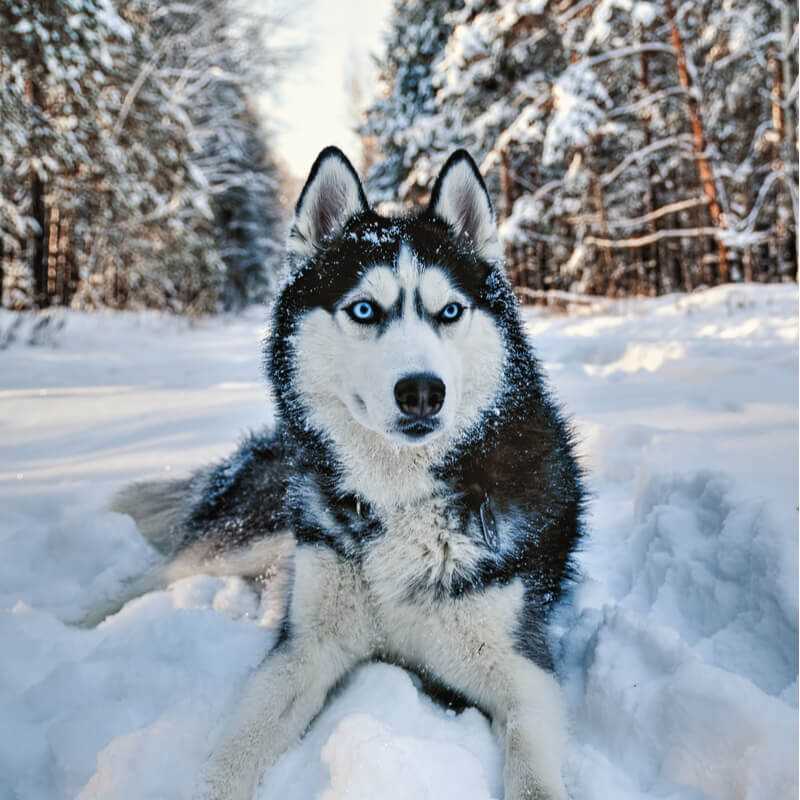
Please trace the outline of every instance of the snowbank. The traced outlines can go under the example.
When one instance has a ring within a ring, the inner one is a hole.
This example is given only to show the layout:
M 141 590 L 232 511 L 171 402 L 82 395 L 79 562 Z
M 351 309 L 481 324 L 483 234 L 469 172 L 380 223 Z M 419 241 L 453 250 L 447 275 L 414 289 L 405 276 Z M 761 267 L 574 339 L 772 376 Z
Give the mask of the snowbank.
M 590 535 L 580 559 L 585 577 L 555 623 L 554 639 L 573 726 L 567 776 L 575 800 L 666 798 L 673 800 L 790 797 L 797 793 L 797 292 L 795 286 L 725 287 L 687 296 L 618 303 L 613 309 L 566 317 L 531 311 L 528 329 L 560 396 L 575 416 L 594 495 Z M 269 615 L 241 580 L 196 576 L 133 602 L 93 631 L 69 624 L 155 559 L 129 519 L 104 510 L 111 491 L 133 478 L 179 473 L 227 451 L 238 434 L 271 418 L 260 375 L 261 314 L 242 317 L 192 324 L 161 315 L 68 315 L 36 330 L 34 322 L 0 314 L 0 337 L 14 325 L 15 335 L 0 352 L 0 707 L 0 796 L 30 800 L 186 798 L 224 710 L 272 641 Z M 304 737 L 266 776 L 258 796 L 331 800 L 418 798 L 481 800 L 502 797 L 502 755 L 487 721 L 474 709 L 456 715 L 432 703 L 404 671 L 382 664 L 357 670 Z

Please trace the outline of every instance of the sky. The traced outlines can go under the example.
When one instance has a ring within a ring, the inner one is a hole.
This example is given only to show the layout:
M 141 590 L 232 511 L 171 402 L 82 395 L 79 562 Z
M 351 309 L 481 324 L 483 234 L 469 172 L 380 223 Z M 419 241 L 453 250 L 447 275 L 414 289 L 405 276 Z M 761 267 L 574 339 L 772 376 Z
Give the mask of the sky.
M 382 46 L 382 35 L 392 0 L 307 0 L 296 15 L 294 23 L 306 45 L 297 63 L 286 72 L 277 100 L 273 101 L 272 114 L 277 126 L 275 141 L 277 152 L 284 159 L 295 176 L 301 178 L 305 176 L 319 151 L 329 144 L 338 145 L 356 164 L 361 156 L 358 138 L 352 133 L 353 119 L 352 105 L 346 86 L 348 74 L 356 75 L 365 91 L 374 93 L 374 72 L 369 54 L 378 52 Z

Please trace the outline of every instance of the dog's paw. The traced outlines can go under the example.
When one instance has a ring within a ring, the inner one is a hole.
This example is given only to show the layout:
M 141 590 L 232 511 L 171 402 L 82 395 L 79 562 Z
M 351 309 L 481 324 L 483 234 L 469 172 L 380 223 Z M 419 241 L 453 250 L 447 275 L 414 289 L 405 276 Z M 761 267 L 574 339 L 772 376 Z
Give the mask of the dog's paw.
M 207 763 L 200 780 L 192 796 L 192 800 L 252 800 L 256 786 L 256 781 L 250 777 L 250 771 L 242 768 L 233 760 L 226 759 L 218 754 Z

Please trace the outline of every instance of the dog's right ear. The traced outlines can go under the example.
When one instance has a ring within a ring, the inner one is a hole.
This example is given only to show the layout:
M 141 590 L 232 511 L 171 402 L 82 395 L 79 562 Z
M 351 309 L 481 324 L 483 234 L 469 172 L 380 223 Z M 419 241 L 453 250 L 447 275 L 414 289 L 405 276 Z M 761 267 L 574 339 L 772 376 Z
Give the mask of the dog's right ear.
M 331 146 L 321 151 L 312 167 L 297 204 L 288 242 L 289 251 L 301 256 L 311 256 L 323 246 L 324 242 L 339 233 L 353 216 L 368 210 L 369 206 L 358 175 L 349 160 L 338 148 Z

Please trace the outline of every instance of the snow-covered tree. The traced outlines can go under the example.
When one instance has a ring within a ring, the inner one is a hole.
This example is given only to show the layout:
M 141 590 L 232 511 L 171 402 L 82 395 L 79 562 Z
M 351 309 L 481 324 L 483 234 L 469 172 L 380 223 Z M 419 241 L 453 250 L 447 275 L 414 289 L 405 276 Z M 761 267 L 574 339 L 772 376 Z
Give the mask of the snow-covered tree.
M 286 56 L 280 49 L 266 47 L 267 33 L 274 22 L 272 12 L 237 0 L 193 0 L 154 12 L 153 36 L 165 52 L 162 79 L 171 86 L 173 101 L 184 111 L 196 150 L 192 160 L 208 192 L 217 249 L 225 267 L 221 298 L 225 308 L 234 308 L 263 298 L 273 290 L 282 249 L 284 214 L 280 198 L 280 177 L 268 144 L 268 135 L 254 108 L 253 99 L 265 84 L 273 84 Z
M 0 73 L 3 77 L 0 93 L 0 144 L 2 155 L 0 162 L 0 228 L 4 254 L 19 255 L 29 260 L 35 304 L 47 305 L 55 289 L 49 283 L 50 207 L 57 203 L 73 209 L 84 200 L 80 192 L 64 193 L 66 176 L 72 176 L 82 189 L 86 187 L 88 174 L 100 164 L 111 169 L 102 146 L 98 146 L 98 127 L 92 121 L 105 89 L 111 62 L 109 39 L 128 40 L 130 31 L 111 6 L 102 0 L 76 0 L 71 3 L 49 0 L 34 4 L 13 0 L 4 0 L 0 6 Z
M 559 175 L 544 159 L 547 124 L 552 113 L 554 84 L 566 65 L 566 54 L 547 1 L 540 0 L 497 3 L 480 0 L 450 15 L 453 31 L 440 61 L 436 64 L 437 102 L 451 117 L 459 120 L 463 142 L 479 160 L 490 188 L 498 199 L 498 213 L 504 221 L 502 230 L 508 247 L 509 264 L 515 283 L 527 283 L 537 273 L 536 284 L 541 283 L 541 268 L 528 269 L 536 260 L 536 251 L 541 243 L 558 241 L 557 220 L 540 204 L 542 187 L 551 187 Z M 537 217 L 537 230 L 523 222 L 530 213 Z
M 725 217 L 722 241 L 732 252 L 731 263 L 752 279 L 751 247 L 763 243 L 774 250 L 772 268 L 776 276 L 794 273 L 793 252 L 797 218 L 797 158 L 795 128 L 797 96 L 796 54 L 797 50 L 796 4 L 782 1 L 755 3 L 739 0 L 723 3 L 706 0 L 693 6 L 682 25 L 695 30 L 693 53 L 708 139 L 719 187 L 720 205 Z
M 512 277 L 522 294 L 533 297 L 553 287 L 602 294 L 659 293 L 736 279 L 771 279 L 794 276 L 797 262 L 797 7 L 783 0 L 684 0 L 472 0 L 441 17 L 450 28 L 447 41 L 425 66 L 434 93 L 426 108 L 427 150 L 415 156 L 405 150 L 402 175 L 386 172 L 385 194 L 403 197 L 411 185 L 422 194 L 449 148 L 463 144 L 473 150 L 496 197 Z M 389 124 L 379 103 L 371 110 L 370 130 Z M 387 71 L 387 96 L 398 88 Z M 393 23 L 403 30 L 403 15 L 395 9 Z
M 13 271 L 16 303 L 21 303 L 20 262 L 27 265 L 31 275 L 31 303 L 40 307 L 52 302 L 86 306 L 156 306 L 191 312 L 209 311 L 263 298 L 269 290 L 282 224 L 277 176 L 262 123 L 252 107 L 260 79 L 272 80 L 280 59 L 265 40 L 269 17 L 236 5 L 238 0 L 207 0 L 169 5 L 143 0 L 48 0 L 33 7 L 15 0 L 0 0 L 0 67 L 5 79 L 0 86 L 0 182 L 0 263 L 6 266 L 8 289 Z
M 446 158 L 446 151 L 452 141 L 451 133 L 436 103 L 432 69 L 448 40 L 451 28 L 446 15 L 462 4 L 453 0 L 394 0 L 392 23 L 385 40 L 385 49 L 378 62 L 380 89 L 379 99 L 368 109 L 359 134 L 374 141 L 378 159 L 367 177 L 367 188 L 371 197 L 378 202 L 412 202 L 430 189 L 428 176 L 420 179 L 424 164 L 433 179 L 431 161 L 438 163 L 437 158 Z

